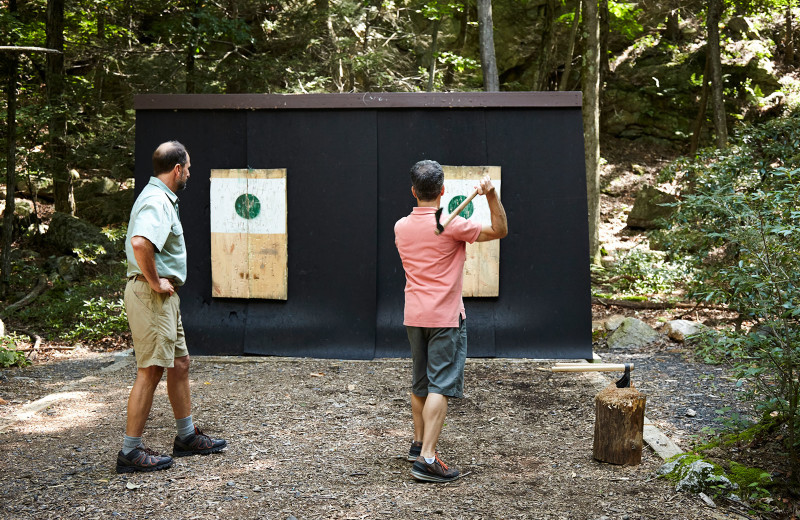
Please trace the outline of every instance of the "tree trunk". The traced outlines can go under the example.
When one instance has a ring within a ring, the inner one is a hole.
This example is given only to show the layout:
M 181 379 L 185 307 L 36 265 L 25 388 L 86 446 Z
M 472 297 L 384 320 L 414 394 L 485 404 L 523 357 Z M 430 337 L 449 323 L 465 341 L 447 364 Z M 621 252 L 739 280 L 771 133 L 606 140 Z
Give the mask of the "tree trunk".
M 8 291 L 10 276 L 10 253 L 13 240 L 13 227 L 15 208 L 16 164 L 15 160 L 16 136 L 16 112 L 17 98 L 16 93 L 18 77 L 17 69 L 18 65 L 18 56 L 14 53 L 8 53 L 5 58 L 8 68 L 7 96 L 6 169 L 6 203 L 3 221 L 1 272 L 0 277 L 0 295 L 5 297 Z M 8 11 L 13 19 L 17 10 L 16 0 L 10 0 L 8 4 Z
M 712 92 L 713 118 L 716 132 L 716 146 L 721 149 L 727 146 L 727 136 L 726 115 L 724 103 L 719 31 L 719 25 L 724 7 L 723 0 L 710 0 L 708 7 L 707 25 L 708 37 L 707 51 L 710 61 L 710 65 Z
M 477 0 L 478 12 L 479 34 L 481 61 L 483 76 L 484 90 L 488 92 L 495 92 L 499 91 L 499 80 L 493 34 L 493 24 L 491 0 Z
M 586 168 L 589 227 L 589 243 L 590 261 L 599 265 L 600 249 L 599 235 L 600 217 L 599 197 L 600 163 L 599 130 L 600 65 L 599 46 L 599 25 L 597 0 L 585 0 L 584 9 L 584 26 L 586 46 L 584 54 L 583 71 L 583 110 L 585 161 Z
M 702 128 L 706 118 L 706 113 L 708 101 L 709 83 L 710 59 L 707 52 L 703 75 L 703 79 L 698 114 L 694 124 L 690 145 L 689 155 L 694 157 L 699 147 L 699 141 Z
M 47 4 L 46 27 L 46 46 L 50 49 L 59 51 L 59 53 L 48 53 L 46 60 L 47 65 L 46 72 L 47 94 L 51 114 L 49 122 L 49 149 L 50 161 L 54 183 L 55 211 L 75 215 L 75 205 L 72 178 L 68 171 L 66 158 L 67 154 L 66 138 L 67 118 L 63 99 L 64 83 L 64 0 L 48 0 Z
M 792 10 L 793 2 L 788 0 L 787 5 L 785 23 L 784 59 L 786 65 L 792 65 L 794 61 L 793 36 L 793 19 Z
M 608 75 L 610 71 L 610 61 L 608 49 L 608 39 L 610 32 L 609 18 L 610 19 L 608 0 L 600 0 L 599 5 L 599 43 L 600 77 L 601 86 Z
M 469 19 L 469 4 L 468 0 L 464 0 L 461 6 L 461 11 L 459 19 L 459 32 L 456 41 L 456 46 L 459 55 L 463 55 L 466 46 L 467 34 Z M 452 85 L 455 75 L 454 67 L 452 63 L 449 63 L 444 75 L 444 84 L 448 87 Z
M 538 54 L 538 60 L 535 80 L 534 81 L 533 89 L 539 91 L 547 90 L 549 69 L 554 42 L 554 26 L 555 20 L 554 16 L 556 7 L 555 0 L 547 0 L 545 7 L 545 16 L 542 33 L 540 51 Z
M 668 40 L 672 42 L 679 42 L 681 34 L 680 32 L 679 17 L 678 10 L 676 9 L 671 11 L 667 16 L 666 24 L 665 37 Z
M 106 73 L 106 63 L 99 63 L 94 69 L 94 79 L 95 109 L 97 113 L 102 113 L 103 101 L 103 91 Z M 105 40 L 106 36 L 105 25 L 105 15 L 101 7 L 97 9 L 97 33 L 96 35 L 98 48 L 105 48 Z
M 198 15 L 202 4 L 201 0 L 196 0 L 191 13 L 191 25 L 192 29 L 189 38 L 186 57 L 186 93 L 196 93 L 196 59 L 195 61 L 196 52 L 199 42 L 199 28 L 200 20 Z
M 582 1 L 578 1 L 576 5 L 573 23 L 571 29 L 565 61 L 564 72 L 563 72 L 559 86 L 559 91 L 566 91 L 568 87 L 568 84 L 571 71 L 575 45 L 578 33 L 578 29 L 580 22 Z
M 429 74 L 428 86 L 427 91 L 432 93 L 434 90 L 434 84 L 436 68 L 438 36 L 440 20 L 437 19 L 433 21 L 432 34 L 432 39 L 430 55 Z

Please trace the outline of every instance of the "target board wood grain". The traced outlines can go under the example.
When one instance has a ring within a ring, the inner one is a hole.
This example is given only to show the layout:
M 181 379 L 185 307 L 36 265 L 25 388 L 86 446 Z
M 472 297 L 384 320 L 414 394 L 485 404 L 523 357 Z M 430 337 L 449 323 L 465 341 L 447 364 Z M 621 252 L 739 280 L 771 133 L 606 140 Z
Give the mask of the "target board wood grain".
M 499 297 L 499 262 L 500 240 L 486 242 L 467 244 L 462 295 L 466 297 Z M 497 166 L 443 166 L 445 181 L 445 191 L 441 202 L 444 209 L 441 219 L 444 223 L 452 211 L 473 192 L 482 177 L 488 174 L 499 196 L 501 191 L 501 168 Z M 491 215 L 485 196 L 476 196 L 461 213 L 462 217 L 487 225 L 491 225 Z
M 249 298 L 286 300 L 288 296 L 288 258 L 286 169 L 212 169 L 210 195 L 212 295 L 219 298 Z

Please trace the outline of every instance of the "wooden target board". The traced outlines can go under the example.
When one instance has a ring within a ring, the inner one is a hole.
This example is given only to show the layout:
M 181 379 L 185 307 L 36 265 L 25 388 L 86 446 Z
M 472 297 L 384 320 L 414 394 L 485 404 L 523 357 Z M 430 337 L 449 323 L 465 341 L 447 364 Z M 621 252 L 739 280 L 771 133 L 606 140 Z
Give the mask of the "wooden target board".
M 212 296 L 220 298 L 276 299 L 285 301 L 288 297 L 288 262 L 286 169 L 211 169 L 210 181 L 211 258 L 212 278 Z
M 466 257 L 462 295 L 466 297 L 499 297 L 499 239 L 487 242 L 477 242 L 466 245 Z M 451 212 L 473 192 L 482 177 L 488 174 L 499 196 L 501 191 L 501 168 L 497 166 L 443 166 L 445 192 L 442 198 L 443 214 L 441 220 L 445 221 Z M 461 217 L 487 225 L 491 225 L 491 215 L 485 196 L 476 196 L 461 213 Z

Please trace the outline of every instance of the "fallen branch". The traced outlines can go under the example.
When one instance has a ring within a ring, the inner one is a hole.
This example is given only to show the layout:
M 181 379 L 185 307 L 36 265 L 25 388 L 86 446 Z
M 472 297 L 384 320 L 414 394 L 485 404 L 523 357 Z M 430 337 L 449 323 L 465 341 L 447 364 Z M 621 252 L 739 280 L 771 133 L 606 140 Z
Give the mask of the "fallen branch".
M 39 52 L 55 54 L 62 54 L 62 51 L 47 48 L 28 46 L 0 46 L 0 52 L 5 53 L 16 53 L 35 52 Z
M 697 309 L 699 308 L 717 310 L 731 310 L 726 307 L 696 303 L 680 302 L 660 302 L 632 300 L 621 300 L 592 297 L 591 303 L 602 305 L 606 307 L 615 306 L 633 309 L 664 310 L 676 308 L 681 309 Z
M 591 278 L 591 283 L 598 285 L 609 285 L 614 283 L 620 280 L 625 280 L 629 281 L 633 283 L 639 280 L 631 275 L 617 275 L 603 280 L 595 278 Z
M 36 286 L 32 290 L 32 291 L 20 300 L 15 303 L 8 306 L 4 309 L 0 315 L 4 317 L 10 313 L 26 306 L 33 302 L 37 297 L 43 293 L 48 286 L 48 280 L 46 275 L 40 275 Z

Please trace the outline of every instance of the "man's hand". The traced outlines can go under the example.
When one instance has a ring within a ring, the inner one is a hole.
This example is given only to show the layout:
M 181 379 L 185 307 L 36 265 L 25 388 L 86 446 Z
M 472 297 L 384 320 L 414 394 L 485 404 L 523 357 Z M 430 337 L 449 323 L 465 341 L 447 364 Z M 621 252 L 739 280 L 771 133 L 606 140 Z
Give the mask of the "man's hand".
M 491 218 L 491 224 L 484 225 L 476 241 L 482 242 L 504 238 L 508 233 L 508 227 L 506 214 L 498 195 L 491 181 L 490 177 L 487 175 L 480 180 L 480 184 L 477 188 L 479 194 L 487 196 L 487 201 L 489 206 Z
M 169 293 L 170 296 L 174 294 L 175 290 L 173 285 L 169 279 L 163 278 L 158 278 L 159 283 L 157 288 L 153 286 L 152 282 L 150 285 L 152 289 L 156 292 L 161 293 Z
M 479 195 L 486 195 L 495 190 L 490 178 L 489 175 L 485 175 L 479 182 L 479 186 L 477 187 Z
M 152 290 L 158 293 L 167 293 L 171 296 L 176 291 L 170 279 L 158 277 L 155 261 L 155 249 L 152 243 L 144 237 L 138 235 L 131 238 L 131 243 L 136 261 L 143 274 Z

